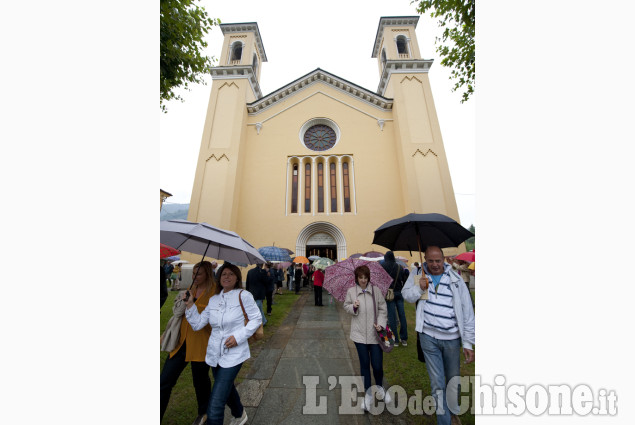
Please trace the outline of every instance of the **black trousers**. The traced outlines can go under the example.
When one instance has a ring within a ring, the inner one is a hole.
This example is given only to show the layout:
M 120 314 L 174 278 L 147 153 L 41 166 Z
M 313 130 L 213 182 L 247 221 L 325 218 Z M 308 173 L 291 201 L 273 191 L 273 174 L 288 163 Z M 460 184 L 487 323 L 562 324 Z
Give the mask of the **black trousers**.
M 314 290 L 315 306 L 322 306 L 322 286 L 314 286 Z
M 273 291 L 269 292 L 268 290 L 266 293 L 267 309 L 267 313 L 271 313 L 272 311 L 272 304 L 273 300 L 272 295 L 273 297 Z
M 188 361 L 185 361 L 186 349 L 186 344 L 184 343 L 177 353 L 172 357 L 167 359 L 164 364 L 160 377 L 160 418 L 162 419 L 166 410 L 170 397 L 172 389 L 176 383 L 180 375 L 187 365 Z M 209 375 L 210 366 L 204 362 L 191 362 L 191 367 L 193 383 L 197 400 L 198 411 L 197 415 L 202 415 L 206 414 L 211 390 L 211 381 Z

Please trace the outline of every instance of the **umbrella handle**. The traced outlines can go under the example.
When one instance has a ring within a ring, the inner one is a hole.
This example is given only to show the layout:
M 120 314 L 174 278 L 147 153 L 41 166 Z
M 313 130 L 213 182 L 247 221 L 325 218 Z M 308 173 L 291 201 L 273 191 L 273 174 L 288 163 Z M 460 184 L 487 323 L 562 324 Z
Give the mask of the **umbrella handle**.
M 427 276 L 424 271 L 423 266 L 423 261 L 422 257 L 420 240 L 418 227 L 416 227 L 418 248 L 419 250 L 420 262 L 422 271 L 422 275 L 424 278 L 427 286 L 429 286 L 429 282 Z M 420 299 L 427 299 L 427 294 L 422 294 L 424 295 L 421 295 Z

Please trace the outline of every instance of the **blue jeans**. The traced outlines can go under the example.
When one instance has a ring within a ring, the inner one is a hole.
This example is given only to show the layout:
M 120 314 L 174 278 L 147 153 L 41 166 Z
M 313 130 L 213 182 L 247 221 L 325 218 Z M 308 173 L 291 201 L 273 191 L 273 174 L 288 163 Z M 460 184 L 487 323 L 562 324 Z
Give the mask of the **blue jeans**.
M 255 302 L 259 309 L 261 313 L 262 317 L 262 321 L 263 327 L 267 322 L 267 320 L 264 313 L 263 308 L 263 301 L 262 299 L 260 300 L 255 300 Z
M 372 365 L 373 373 L 376 385 L 382 386 L 383 382 L 383 352 L 378 344 L 363 344 L 355 342 L 355 345 L 357 350 L 360 363 L 360 367 L 364 382 L 364 388 L 366 392 L 371 386 L 370 366 Z
M 399 343 L 400 340 L 407 341 L 408 337 L 407 328 L 407 324 L 404 307 L 404 300 L 400 291 L 394 291 L 394 300 L 386 303 L 387 305 L 387 312 L 389 325 L 394 335 L 395 343 Z M 399 316 L 400 328 L 398 333 L 397 330 L 397 322 L 396 324 L 397 313 Z
M 461 338 L 450 340 L 440 340 L 420 332 L 419 337 L 420 344 L 424 354 L 427 369 L 430 380 L 432 393 L 437 403 L 437 425 L 450 425 L 451 421 L 451 413 L 448 407 L 447 399 L 451 397 L 454 400 L 458 400 L 459 389 L 457 385 L 447 388 L 447 395 L 446 392 L 446 387 L 451 378 L 460 374 Z M 443 407 L 443 413 L 438 411 L 441 402 Z M 440 401 L 438 391 L 442 391 Z
M 222 425 L 224 420 L 225 404 L 230 408 L 232 416 L 236 418 L 241 417 L 244 409 L 237 391 L 234 384 L 234 381 L 242 366 L 242 363 L 232 367 L 226 368 L 218 366 L 212 368 L 212 372 L 214 379 L 214 383 L 210 397 L 207 412 L 207 425 Z

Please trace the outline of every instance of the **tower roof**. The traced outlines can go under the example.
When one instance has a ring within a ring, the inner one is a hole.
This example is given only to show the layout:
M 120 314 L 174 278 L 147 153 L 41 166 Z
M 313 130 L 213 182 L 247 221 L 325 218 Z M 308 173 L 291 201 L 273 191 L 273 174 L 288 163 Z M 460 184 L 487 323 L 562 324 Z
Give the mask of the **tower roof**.
M 258 51 L 261 57 L 262 62 L 267 62 L 267 59 L 262 40 L 260 34 L 258 26 L 256 22 L 250 22 L 246 23 L 234 23 L 220 24 L 220 28 L 224 36 L 226 33 L 249 32 L 254 32 Z
M 379 47 L 381 42 L 380 35 L 382 33 L 385 26 L 412 25 L 416 28 L 420 16 L 402 16 L 400 17 L 381 17 L 379 23 L 375 40 L 372 55 L 371 57 L 374 58 L 378 57 L 379 53 Z

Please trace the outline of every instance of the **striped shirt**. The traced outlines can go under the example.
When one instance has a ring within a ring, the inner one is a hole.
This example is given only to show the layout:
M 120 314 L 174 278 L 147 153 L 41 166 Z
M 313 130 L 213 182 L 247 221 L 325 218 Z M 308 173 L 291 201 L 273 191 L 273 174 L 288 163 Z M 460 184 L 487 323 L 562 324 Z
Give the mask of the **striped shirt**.
M 428 299 L 423 306 L 423 333 L 438 339 L 445 340 L 455 339 L 460 337 L 459 330 L 453 305 L 453 295 L 449 285 L 451 282 L 450 276 L 446 271 L 442 276 L 440 282 L 435 290 L 433 278 L 430 281 L 430 285 L 428 289 Z

